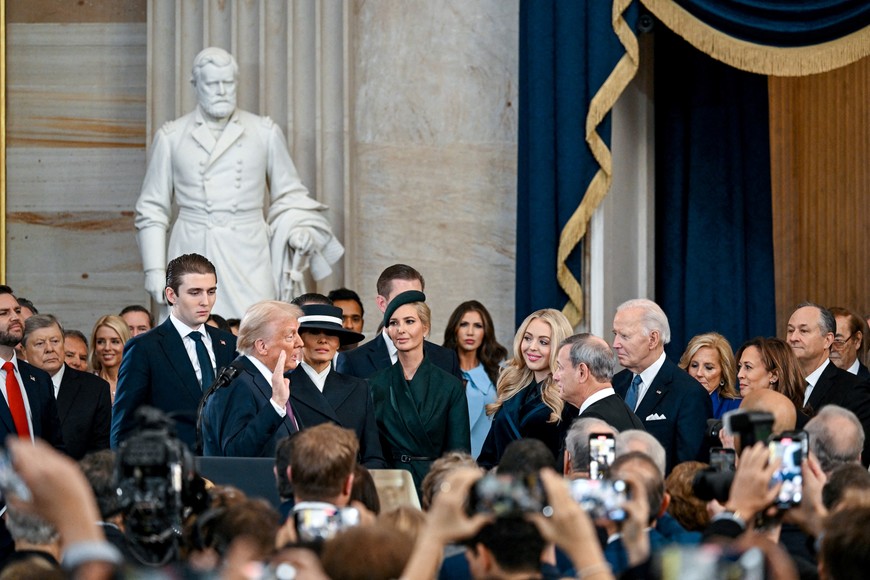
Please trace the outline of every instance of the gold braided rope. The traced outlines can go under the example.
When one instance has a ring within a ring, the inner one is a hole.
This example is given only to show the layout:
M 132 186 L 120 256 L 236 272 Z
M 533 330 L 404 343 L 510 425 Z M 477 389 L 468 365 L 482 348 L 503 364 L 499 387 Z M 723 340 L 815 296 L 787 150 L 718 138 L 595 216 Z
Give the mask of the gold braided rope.
M 778 76 L 803 76 L 821 73 L 845 66 L 870 55 L 870 25 L 839 39 L 810 46 L 792 47 L 774 47 L 752 43 L 732 37 L 708 25 L 671 0 L 640 0 L 646 7 L 670 29 L 705 54 L 738 69 L 759 74 Z
M 613 0 L 612 28 L 626 51 L 592 99 L 586 119 L 586 140 L 599 167 L 588 187 L 579 206 L 574 212 L 560 233 L 557 261 L 557 280 L 570 299 L 562 311 L 574 327 L 582 320 L 584 308 L 583 288 L 566 264 L 568 257 L 584 236 L 593 213 L 607 194 L 612 182 L 612 157 L 610 151 L 596 129 L 636 74 L 639 64 L 639 48 L 637 38 L 622 15 L 633 0 Z

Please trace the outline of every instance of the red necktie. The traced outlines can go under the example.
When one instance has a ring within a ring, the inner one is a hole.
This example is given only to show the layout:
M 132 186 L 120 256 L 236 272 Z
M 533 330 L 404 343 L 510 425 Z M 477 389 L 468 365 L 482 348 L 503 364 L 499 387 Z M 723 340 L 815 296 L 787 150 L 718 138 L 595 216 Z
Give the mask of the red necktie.
M 18 433 L 21 438 L 30 438 L 30 434 L 25 406 L 20 387 L 14 373 L 14 368 L 10 360 L 2 364 L 2 369 L 6 371 L 6 389 L 8 404 L 11 413 Z

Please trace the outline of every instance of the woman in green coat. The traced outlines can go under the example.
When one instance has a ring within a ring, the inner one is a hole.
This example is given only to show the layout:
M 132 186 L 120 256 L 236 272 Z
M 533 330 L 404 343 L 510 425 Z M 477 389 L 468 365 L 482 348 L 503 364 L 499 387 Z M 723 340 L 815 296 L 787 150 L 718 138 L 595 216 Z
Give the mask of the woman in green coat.
M 408 291 L 400 294 L 391 301 L 385 312 L 384 323 L 390 337 L 398 349 L 396 364 L 373 375 L 370 379 L 375 414 L 385 458 L 390 467 L 410 471 L 418 490 L 433 461 L 448 451 L 459 450 L 468 452 L 470 448 L 470 429 L 465 391 L 460 380 L 432 364 L 424 355 L 423 342 L 431 327 L 431 312 L 425 301 L 425 295 L 418 291 Z

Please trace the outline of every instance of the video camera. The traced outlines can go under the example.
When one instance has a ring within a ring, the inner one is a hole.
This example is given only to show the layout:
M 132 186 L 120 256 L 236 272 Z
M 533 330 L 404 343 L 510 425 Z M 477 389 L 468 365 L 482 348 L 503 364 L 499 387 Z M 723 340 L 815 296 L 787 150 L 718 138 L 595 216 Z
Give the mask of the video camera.
M 176 557 L 185 517 L 192 513 L 202 513 L 208 507 L 209 499 L 203 480 L 196 475 L 194 468 L 194 457 L 184 443 L 175 436 L 174 423 L 161 411 L 151 407 L 142 407 L 136 412 L 137 430 L 119 446 L 116 463 L 117 491 L 122 512 L 125 516 L 126 534 L 131 551 L 142 564 L 160 567 Z

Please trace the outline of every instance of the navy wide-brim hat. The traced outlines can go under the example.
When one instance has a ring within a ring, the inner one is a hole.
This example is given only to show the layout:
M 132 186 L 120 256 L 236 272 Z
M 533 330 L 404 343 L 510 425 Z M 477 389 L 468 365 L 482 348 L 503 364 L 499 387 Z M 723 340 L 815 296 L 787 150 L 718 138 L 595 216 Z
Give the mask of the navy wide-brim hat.
M 299 320 L 299 331 L 314 330 L 321 330 L 338 337 L 342 346 L 359 343 L 364 339 L 364 334 L 343 328 L 342 323 L 343 311 L 339 308 L 331 305 L 321 304 L 308 304 L 301 307 L 304 315 Z

